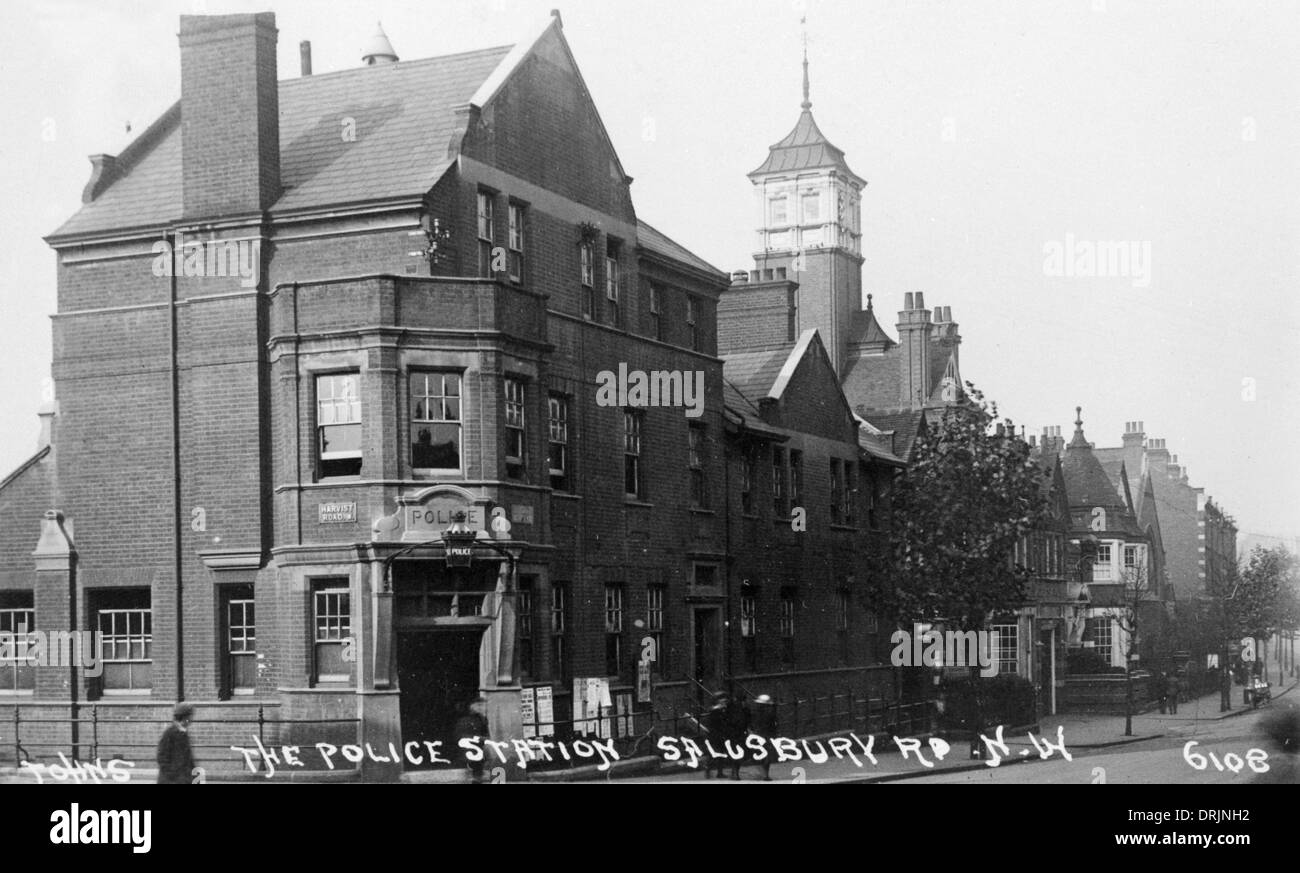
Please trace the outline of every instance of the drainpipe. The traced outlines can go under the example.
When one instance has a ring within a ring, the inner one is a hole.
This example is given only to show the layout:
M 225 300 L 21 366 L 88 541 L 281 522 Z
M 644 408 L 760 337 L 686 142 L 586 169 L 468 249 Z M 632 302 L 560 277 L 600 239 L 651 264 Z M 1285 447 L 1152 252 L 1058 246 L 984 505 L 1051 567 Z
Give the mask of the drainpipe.
M 170 251 L 172 259 L 170 274 L 169 305 L 169 335 L 172 448 L 174 564 L 175 582 L 175 626 L 176 700 L 180 703 L 185 697 L 184 683 L 183 606 L 183 544 L 180 442 L 180 422 L 178 329 L 177 234 L 173 231 L 170 235 Z
M 734 683 L 732 665 L 732 634 L 730 619 L 732 611 L 731 592 L 732 571 L 734 560 L 731 544 L 731 522 L 730 459 L 728 455 L 728 442 L 726 434 L 726 417 L 724 404 L 722 415 L 721 429 L 724 469 L 724 595 L 723 621 L 724 641 L 724 662 L 727 679 L 727 690 L 734 695 Z

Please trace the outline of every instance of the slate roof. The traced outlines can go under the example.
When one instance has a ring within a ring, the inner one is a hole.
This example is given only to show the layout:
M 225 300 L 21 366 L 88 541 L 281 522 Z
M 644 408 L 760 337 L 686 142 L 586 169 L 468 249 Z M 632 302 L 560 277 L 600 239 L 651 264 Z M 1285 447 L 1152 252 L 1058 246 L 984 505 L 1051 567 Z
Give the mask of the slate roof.
M 848 166 L 843 151 L 829 142 L 816 124 L 810 109 L 804 109 L 794 129 L 783 139 L 770 147 L 769 155 L 762 165 L 748 175 L 752 178 L 761 175 L 776 173 L 790 173 L 813 169 L 833 168 L 865 185 L 862 181 Z
M 645 222 L 638 220 L 638 244 L 646 249 L 703 271 L 715 274 L 723 281 L 728 281 L 727 274 L 705 261 Z
M 272 208 L 273 213 L 420 195 L 429 190 L 450 164 L 448 146 L 457 127 L 453 107 L 466 104 L 512 49 L 507 46 L 418 60 L 358 68 L 280 81 L 279 90 L 282 196 Z M 182 198 L 180 107 L 178 102 L 118 157 L 119 178 L 94 201 L 85 205 L 51 236 L 59 236 L 160 225 L 181 218 Z M 355 120 L 356 140 L 348 143 L 341 135 L 344 118 Z
M 774 385 L 792 351 L 792 345 L 775 349 L 753 352 L 737 353 L 723 356 L 725 378 L 742 394 L 756 403 L 760 400 L 769 396 Z
M 858 415 L 866 420 L 875 428 L 883 433 L 892 434 L 892 454 L 903 459 L 909 458 L 923 421 L 924 415 L 923 410 L 911 410 L 894 413 L 865 414 L 858 410 Z

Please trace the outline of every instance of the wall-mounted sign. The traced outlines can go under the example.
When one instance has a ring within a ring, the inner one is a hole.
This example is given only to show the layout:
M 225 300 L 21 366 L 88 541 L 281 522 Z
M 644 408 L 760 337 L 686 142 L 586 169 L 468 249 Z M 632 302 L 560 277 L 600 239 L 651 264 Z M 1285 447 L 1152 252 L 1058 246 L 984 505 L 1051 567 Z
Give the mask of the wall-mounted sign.
M 455 521 L 460 521 L 475 531 L 487 529 L 485 506 L 470 504 L 451 498 L 434 498 L 424 505 L 406 507 L 406 528 L 409 533 L 415 531 L 427 533 L 426 539 L 433 539 Z
M 318 504 L 318 524 L 333 524 L 352 523 L 356 521 L 356 502 L 331 502 Z

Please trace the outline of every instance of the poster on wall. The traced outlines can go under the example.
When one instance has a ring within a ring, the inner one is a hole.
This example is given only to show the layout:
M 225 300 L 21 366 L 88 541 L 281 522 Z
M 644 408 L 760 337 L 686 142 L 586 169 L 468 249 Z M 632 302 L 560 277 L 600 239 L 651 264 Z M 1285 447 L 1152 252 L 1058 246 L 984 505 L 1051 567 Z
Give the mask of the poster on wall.
M 537 735 L 549 737 L 555 735 L 553 697 L 553 689 L 549 686 L 542 686 L 534 689 L 535 697 L 535 710 L 537 726 Z
M 520 694 L 519 710 L 522 729 L 524 737 L 531 738 L 538 736 L 536 725 L 536 688 L 522 688 Z

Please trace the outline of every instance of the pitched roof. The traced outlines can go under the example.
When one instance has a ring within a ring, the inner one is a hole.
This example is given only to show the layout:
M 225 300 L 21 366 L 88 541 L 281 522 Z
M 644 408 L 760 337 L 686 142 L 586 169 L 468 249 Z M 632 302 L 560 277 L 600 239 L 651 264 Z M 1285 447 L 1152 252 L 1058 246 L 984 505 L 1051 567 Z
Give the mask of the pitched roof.
M 892 413 L 868 413 L 864 415 L 859 410 L 859 417 L 865 418 L 875 429 L 892 436 L 892 453 L 903 459 L 908 459 L 923 424 L 924 414 L 923 410 L 910 410 Z
M 878 344 L 886 349 L 897 344 L 884 330 L 879 323 L 874 312 L 872 299 L 873 295 L 868 294 L 868 304 L 866 309 L 854 312 L 851 317 L 850 332 L 850 342 L 865 345 Z
M 727 281 L 726 274 L 643 221 L 638 220 L 638 244 L 645 249 L 703 271 L 716 274 L 722 281 Z
M 750 178 L 766 174 L 796 172 L 813 169 L 836 169 L 860 183 L 865 184 L 847 165 L 844 152 L 829 142 L 816 124 L 810 109 L 805 108 L 793 130 L 783 139 L 770 147 L 769 154 L 763 164 L 749 174 Z
M 743 395 L 756 403 L 760 400 L 771 396 L 772 389 L 781 373 L 784 366 L 791 353 L 792 345 L 774 349 L 754 352 L 737 353 L 723 356 L 725 378 Z
M 466 104 L 511 50 L 506 46 L 432 58 L 353 69 L 280 81 L 279 91 L 282 194 L 272 213 L 420 195 L 429 190 L 451 164 L 447 148 L 457 128 L 454 107 Z M 118 157 L 118 179 L 51 235 L 58 236 L 162 225 L 182 217 L 182 184 L 180 106 L 178 102 Z M 346 118 L 354 121 L 356 141 L 347 141 L 340 135 Z

